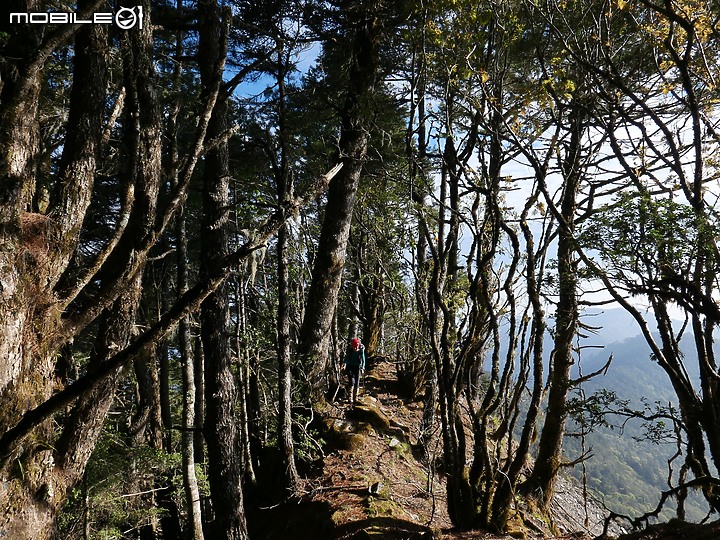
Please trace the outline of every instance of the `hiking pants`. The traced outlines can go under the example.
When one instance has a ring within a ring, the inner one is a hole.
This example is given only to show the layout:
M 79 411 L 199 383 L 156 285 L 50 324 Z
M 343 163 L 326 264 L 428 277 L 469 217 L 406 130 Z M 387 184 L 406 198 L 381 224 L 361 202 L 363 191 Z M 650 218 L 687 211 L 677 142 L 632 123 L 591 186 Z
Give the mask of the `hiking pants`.
M 354 402 L 356 398 L 360 382 L 360 366 L 359 365 L 355 366 L 347 366 L 346 370 L 347 372 L 351 389 L 352 401 Z

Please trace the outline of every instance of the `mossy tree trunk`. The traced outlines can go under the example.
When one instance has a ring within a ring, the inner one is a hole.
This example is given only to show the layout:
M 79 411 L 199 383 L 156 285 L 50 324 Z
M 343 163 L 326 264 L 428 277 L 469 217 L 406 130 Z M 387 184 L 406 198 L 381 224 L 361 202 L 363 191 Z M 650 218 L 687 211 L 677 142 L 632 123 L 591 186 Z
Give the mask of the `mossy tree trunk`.
M 446 485 L 448 513 L 453 524 L 460 529 L 468 529 L 475 526 L 478 513 L 467 465 L 466 430 L 462 420 L 462 395 L 467 382 L 467 363 L 477 357 L 475 349 L 469 350 L 461 346 L 457 324 L 457 304 L 454 298 L 458 290 L 459 266 L 459 242 L 460 221 L 459 179 L 462 163 L 452 137 L 447 137 L 444 148 L 440 192 L 437 242 L 432 249 L 433 257 L 433 268 L 428 287 L 428 298 L 427 327 L 432 330 L 430 336 L 437 386 L 443 446 L 443 463 L 447 477 Z
M 96 264 L 96 297 L 79 294 L 86 282 L 80 281 L 73 259 L 90 202 L 103 141 L 102 136 L 107 100 L 107 29 L 102 25 L 89 25 L 77 32 L 66 138 L 54 186 L 50 193 L 34 194 L 36 145 L 32 142 L 37 129 L 37 76 L 52 48 L 60 46 L 73 30 L 70 26 L 52 40 L 34 44 L 35 50 L 14 57 L 18 71 L 12 83 L 3 86 L 1 133 L 21 129 L 25 134 L 4 146 L 3 186 L 9 189 L 3 201 L 3 263 L 0 279 L 3 283 L 3 320 L 12 323 L 2 329 L 1 341 L 11 354 L 3 354 L 2 401 L 17 404 L 2 420 L 3 433 L 47 400 L 55 389 L 54 363 L 59 350 L 94 319 L 100 323 L 90 361 L 91 369 L 127 345 L 132 337 L 148 237 L 154 223 L 160 167 L 159 134 L 160 119 L 152 77 L 152 35 L 149 25 L 126 34 L 122 39 L 124 83 L 129 97 L 125 106 L 123 138 L 128 157 L 121 173 L 122 181 L 134 191 L 131 221 L 109 253 Z M 12 538 L 50 538 L 54 527 L 54 520 L 70 489 L 82 476 L 112 402 L 121 371 L 118 367 L 99 379 L 60 420 L 61 435 L 49 421 L 39 424 L 25 443 L 5 448 L 13 454 L 3 456 L 3 488 L 0 498 L 4 518 L 0 531 Z M 10 40 L 27 40 L 27 29 L 18 26 Z M 78 5 L 81 11 L 97 9 L 101 2 L 83 2 Z M 32 202 L 48 199 L 47 204 L 32 206 Z M 64 317 L 59 314 L 71 304 Z
M 288 241 L 291 237 L 289 228 L 287 224 L 279 230 L 276 248 L 278 285 L 277 330 L 278 385 L 279 410 L 278 444 L 283 462 L 285 488 L 290 495 L 298 489 L 300 480 L 295 461 L 295 451 L 292 430 L 292 417 L 291 336 L 290 267 L 288 257 Z M 278 201 L 281 205 L 290 201 L 293 189 L 290 167 L 288 120 L 287 102 L 288 98 L 286 85 L 288 53 L 278 41 L 278 59 L 277 66 L 278 100 L 277 104 L 279 137 L 279 160 L 276 172 L 276 188 Z
M 348 7 L 344 15 L 348 20 L 346 30 L 350 37 L 351 43 L 348 53 L 349 70 L 344 104 L 341 111 L 341 128 L 338 159 L 343 163 L 342 169 L 332 180 L 329 187 L 323 222 L 302 324 L 299 337 L 298 356 L 307 372 L 312 391 L 318 399 L 322 394 L 325 386 L 323 381 L 328 365 L 329 337 L 342 277 L 356 196 L 368 144 L 368 119 L 372 114 L 372 95 L 379 72 L 378 49 L 382 26 L 379 12 L 381 4 L 380 0 Z

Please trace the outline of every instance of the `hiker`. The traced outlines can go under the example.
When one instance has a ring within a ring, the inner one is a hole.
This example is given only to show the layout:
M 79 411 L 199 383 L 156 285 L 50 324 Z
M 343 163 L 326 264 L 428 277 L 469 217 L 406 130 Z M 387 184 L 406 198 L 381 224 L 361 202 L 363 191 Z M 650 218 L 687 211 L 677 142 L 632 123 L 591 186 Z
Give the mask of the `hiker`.
M 365 368 L 365 362 L 364 347 L 359 338 L 356 337 L 351 340 L 351 345 L 345 357 L 343 364 L 343 369 L 345 369 L 348 375 L 351 388 L 350 390 L 351 402 L 354 405 L 356 401 L 361 375 Z

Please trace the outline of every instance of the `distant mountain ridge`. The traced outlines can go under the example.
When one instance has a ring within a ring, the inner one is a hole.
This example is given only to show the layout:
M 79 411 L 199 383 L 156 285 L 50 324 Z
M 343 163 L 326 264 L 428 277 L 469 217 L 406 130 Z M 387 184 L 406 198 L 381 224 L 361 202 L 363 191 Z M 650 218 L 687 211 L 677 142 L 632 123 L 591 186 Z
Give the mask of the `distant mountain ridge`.
M 605 344 L 621 342 L 633 337 L 640 335 L 640 330 L 635 320 L 625 309 L 621 308 L 601 309 L 593 308 L 584 311 L 581 315 L 581 322 L 585 325 L 596 328 L 597 335 L 594 337 L 602 337 Z M 593 339 L 592 333 L 588 341 Z M 587 330 L 582 332 L 587 335 Z
M 589 487 L 603 499 L 610 509 L 621 513 L 638 514 L 655 508 L 662 490 L 667 490 L 668 460 L 678 451 L 674 444 L 657 444 L 641 440 L 644 432 L 639 420 L 631 420 L 621 429 L 601 428 L 587 436 L 585 446 L 592 449 L 593 456 L 585 463 Z M 582 317 L 584 323 L 599 328 L 582 341 L 583 346 L 594 346 L 582 350 L 580 365 L 584 375 L 601 369 L 611 354 L 614 358 L 606 375 L 596 377 L 582 385 L 587 397 L 602 389 L 615 392 L 619 399 L 629 400 L 634 408 L 643 408 L 642 399 L 651 405 L 676 403 L 674 392 L 667 376 L 660 366 L 651 359 L 650 349 L 633 318 L 621 308 L 587 313 Z M 681 346 L 687 360 L 688 371 L 694 382 L 698 380 L 698 369 L 690 339 L 684 339 Z M 701 520 L 707 513 L 705 502 L 695 496 L 687 505 L 688 519 Z M 569 460 L 576 459 L 581 453 L 580 440 L 574 437 L 567 437 L 565 443 L 566 455 Z M 577 466 L 572 473 L 578 479 L 581 475 L 581 469 Z M 677 471 L 681 465 L 679 459 L 673 468 Z M 615 418 L 617 424 L 621 425 L 622 419 Z M 580 371 L 577 365 L 575 377 Z

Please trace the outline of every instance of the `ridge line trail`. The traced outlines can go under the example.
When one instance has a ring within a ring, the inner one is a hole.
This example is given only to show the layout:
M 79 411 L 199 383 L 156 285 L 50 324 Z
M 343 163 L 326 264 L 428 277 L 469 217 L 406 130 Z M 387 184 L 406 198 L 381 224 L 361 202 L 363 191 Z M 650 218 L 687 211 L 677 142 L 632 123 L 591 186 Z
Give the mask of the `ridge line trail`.
M 344 387 L 334 403 L 329 403 L 322 419 L 315 418 L 314 425 L 320 429 L 325 454 L 311 474 L 306 474 L 298 498 L 279 504 L 262 505 L 251 526 L 251 538 L 266 540 L 505 540 L 512 537 L 495 535 L 484 531 L 451 532 L 451 524 L 447 513 L 444 477 L 439 473 L 430 473 L 426 460 L 421 460 L 416 446 L 423 409 L 422 403 L 406 401 L 400 396 L 395 366 L 390 360 L 369 364 L 356 407 L 350 407 Z M 431 439 L 432 461 L 439 464 L 441 460 L 440 429 L 437 425 Z
M 438 418 L 430 439 L 430 457 L 419 455 L 417 440 L 423 412 L 423 402 L 412 402 L 402 398 L 395 365 L 392 361 L 383 360 L 370 363 L 361 388 L 357 405 L 353 408 L 342 397 L 329 405 L 329 418 L 325 418 L 325 428 L 335 437 L 328 442 L 321 475 L 307 480 L 305 491 L 310 501 L 327 505 L 329 517 L 325 523 L 327 536 L 316 536 L 335 540 L 366 539 L 507 540 L 512 536 L 492 534 L 486 531 L 453 531 L 446 505 L 445 479 L 441 473 L 431 472 L 428 463 L 440 464 L 442 459 L 441 436 Z M 581 533 L 553 537 L 557 540 L 569 538 L 589 538 Z
M 310 501 L 328 505 L 327 538 L 335 540 L 376 538 L 389 539 L 504 539 L 479 530 L 460 534 L 447 532 L 451 526 L 446 507 L 445 483 L 442 475 L 430 472 L 429 467 L 414 454 L 423 410 L 422 404 L 401 399 L 394 363 L 387 361 L 370 363 L 364 378 L 356 407 L 352 408 L 345 397 L 330 404 L 325 427 L 334 438 L 328 442 L 321 475 L 307 480 L 305 491 Z M 435 427 L 431 440 L 433 453 L 432 460 L 438 461 L 441 457 L 439 425 Z
M 353 524 L 359 521 L 380 528 L 385 523 L 399 528 L 406 527 L 422 532 L 428 524 L 435 529 L 450 527 L 445 505 L 445 486 L 436 474 L 431 480 L 432 493 L 428 492 L 428 468 L 416 459 L 411 446 L 417 442 L 418 428 L 423 409 L 416 403 L 405 403 L 398 395 L 398 387 L 394 364 L 386 361 L 371 364 L 365 375 L 357 405 L 354 409 L 344 400 L 338 400 L 330 406 L 330 418 L 326 421 L 333 432 L 339 434 L 339 441 L 331 441 L 324 461 L 323 474 L 319 479 L 322 488 L 346 485 L 348 490 L 327 491 L 323 496 L 335 509 L 332 522 L 342 528 L 357 529 Z M 341 533 L 335 538 L 348 538 L 353 537 Z

